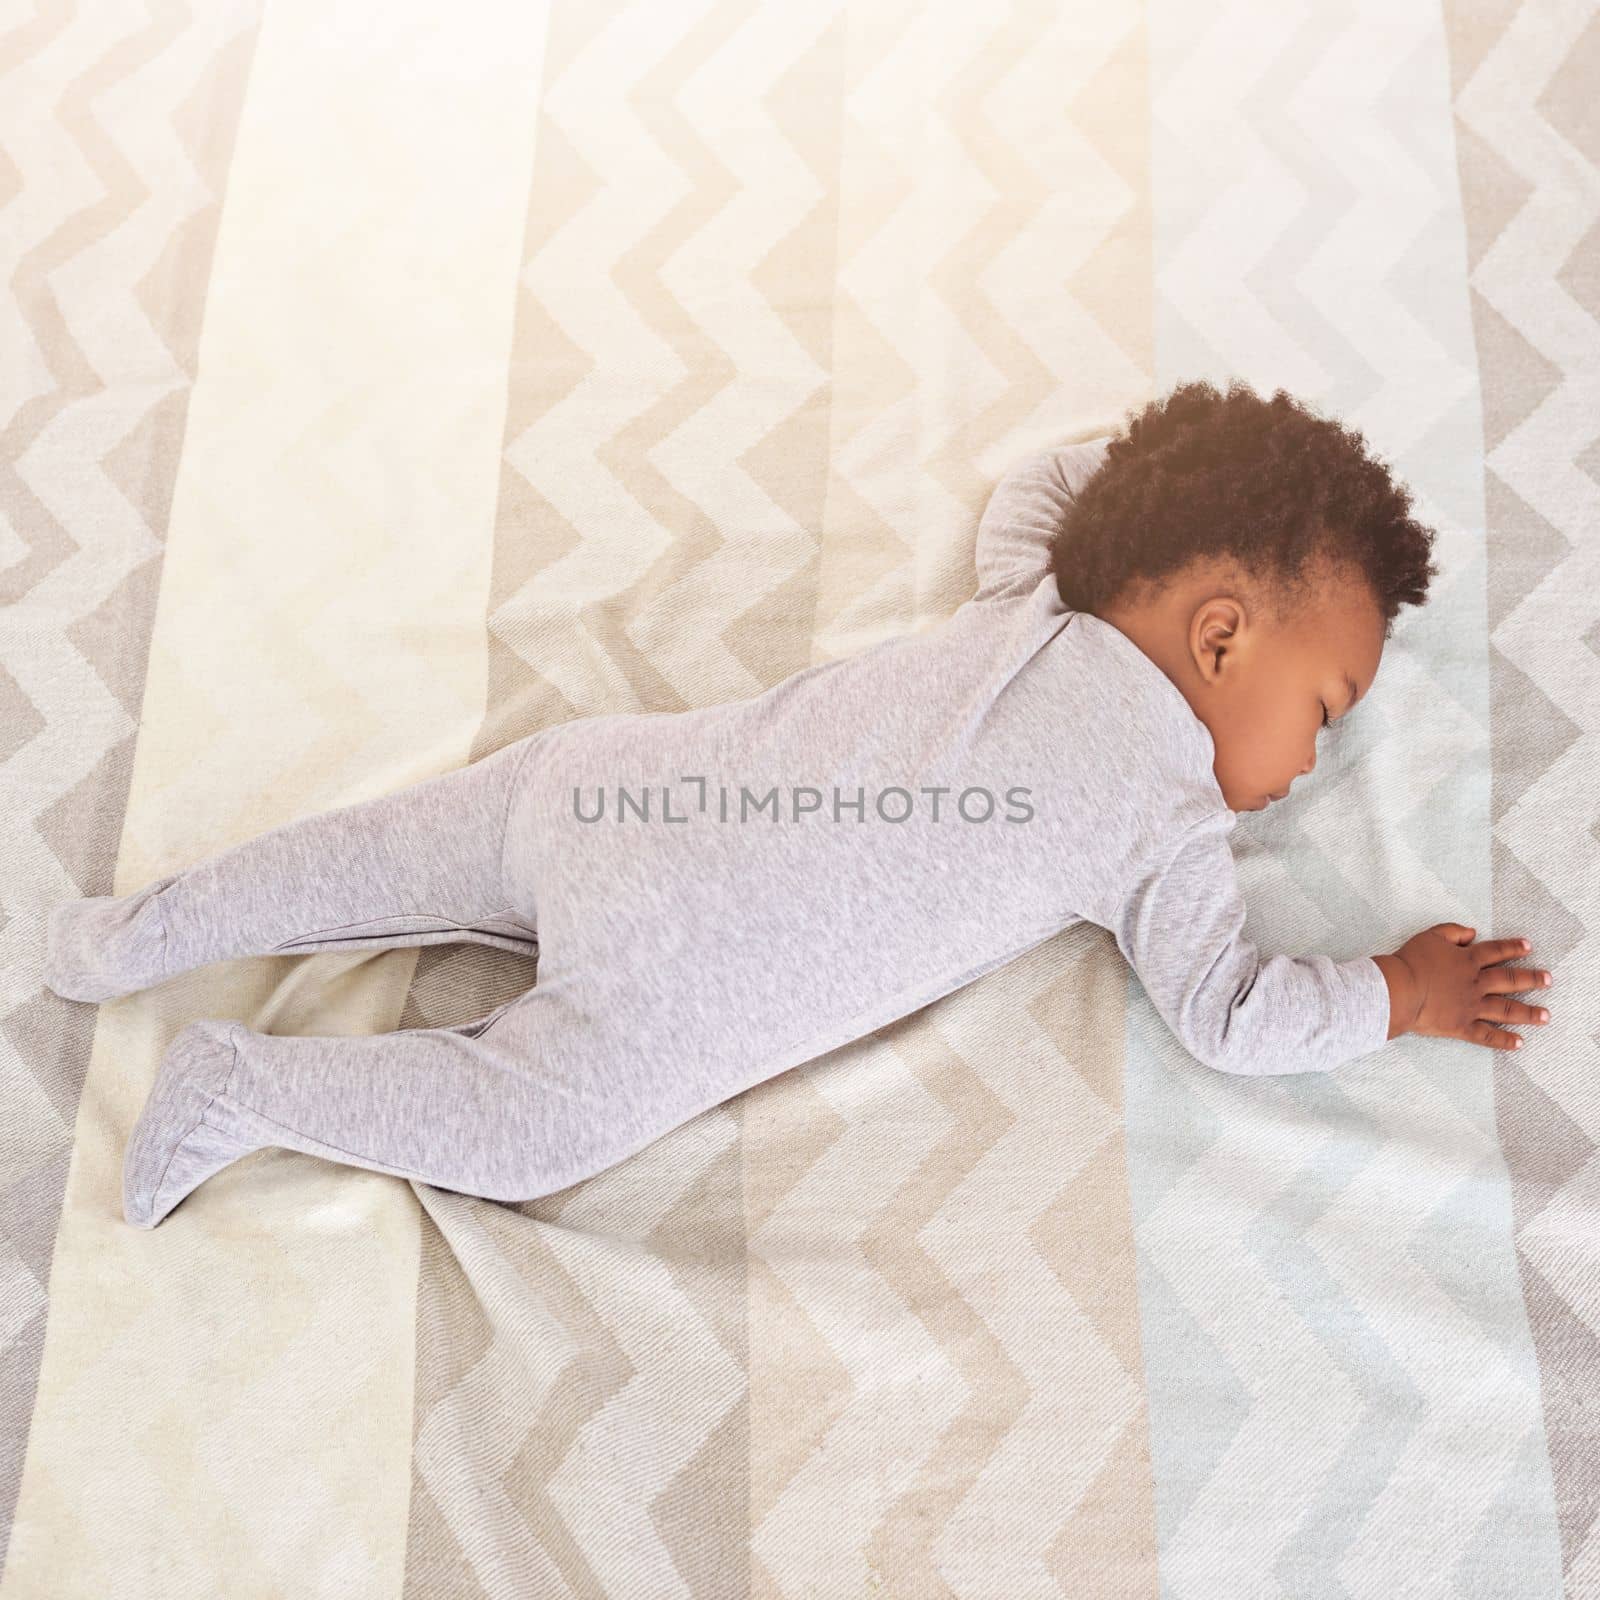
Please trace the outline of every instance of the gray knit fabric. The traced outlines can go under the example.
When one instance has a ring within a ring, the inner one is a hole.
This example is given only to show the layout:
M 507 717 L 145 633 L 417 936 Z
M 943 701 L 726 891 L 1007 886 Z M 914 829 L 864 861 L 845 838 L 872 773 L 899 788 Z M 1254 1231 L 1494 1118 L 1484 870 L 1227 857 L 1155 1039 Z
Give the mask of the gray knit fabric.
M 251 1150 L 272 1144 L 496 1199 L 533 1199 L 607 1168 L 713 1104 L 916 1010 L 1084 918 L 1108 929 L 1176 1037 L 1199 1061 L 1232 1074 L 1323 1071 L 1382 1046 L 1388 1029 L 1388 987 L 1371 957 L 1261 955 L 1246 937 L 1210 734 L 1166 675 L 1112 624 L 1062 608 L 1049 567 L 1050 544 L 1073 494 L 1101 464 L 1107 439 L 1028 455 L 999 484 L 979 525 L 977 594 L 940 624 L 797 673 L 758 697 L 684 712 L 602 715 L 546 728 L 471 765 L 363 803 L 296 820 L 124 897 L 75 901 L 52 912 L 46 980 L 71 998 L 106 998 L 221 959 L 471 939 L 539 955 L 536 985 L 489 1017 L 460 1027 L 329 1038 L 263 1036 L 237 1023 L 195 1023 L 177 1035 L 127 1154 L 124 1201 L 129 1220 L 150 1227 L 208 1174 Z

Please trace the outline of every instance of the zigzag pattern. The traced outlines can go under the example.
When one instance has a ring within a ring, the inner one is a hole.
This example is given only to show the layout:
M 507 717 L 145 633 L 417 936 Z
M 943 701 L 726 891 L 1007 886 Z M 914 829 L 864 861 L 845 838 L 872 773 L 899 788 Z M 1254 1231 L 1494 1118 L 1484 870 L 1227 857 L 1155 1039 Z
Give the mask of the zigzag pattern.
M 1600 954 L 1590 928 L 1600 924 L 1600 866 L 1595 795 L 1600 791 L 1600 668 L 1594 598 L 1600 591 L 1599 495 L 1594 477 L 1594 375 L 1600 368 L 1600 306 L 1583 272 L 1600 206 L 1600 147 L 1587 116 L 1599 30 L 1593 6 L 1547 4 L 1487 23 L 1476 8 L 1449 8 L 1459 161 L 1468 227 L 1468 281 L 1484 381 L 1491 687 L 1496 744 L 1492 801 L 1497 926 L 1538 931 L 1531 958 L 1555 973 L 1548 1041 L 1508 1062 L 1497 1086 L 1501 1150 L 1510 1179 L 1517 1263 L 1541 1379 L 1542 1440 L 1528 1452 L 1551 1474 L 1565 1593 L 1574 1597 L 1600 1589 L 1600 1484 L 1594 1472 L 1594 1375 L 1600 1371 L 1600 1255 L 1595 1226 L 1600 1115 L 1593 1089 L 1597 1042 L 1592 1005 Z
M 153 19 L 144 5 L 44 6 L 0 38 L 0 234 L 5 246 L 11 385 L 0 418 L 0 515 L 0 684 L 0 802 L 10 820 L 0 893 L 0 964 L 7 976 L 0 1116 L 9 1132 L 0 1208 L 0 1305 L 6 1306 L 0 1409 L 0 1565 L 5 1561 L 43 1357 L 55 1244 L 95 1015 L 55 999 L 37 980 L 45 912 L 60 901 L 112 891 L 173 479 L 196 362 L 198 288 L 208 279 L 227 164 L 257 12 L 251 3 L 186 17 Z
M 1415 1587 L 1497 1564 L 1507 1586 L 1553 1581 L 1549 1486 L 1526 1468 L 1525 1441 L 1539 1430 L 1539 1391 L 1520 1342 L 1482 1347 L 1481 1323 L 1526 1328 L 1518 1285 L 1496 1249 L 1507 1194 L 1494 1158 L 1490 1055 L 1475 1047 L 1399 1041 L 1369 1068 L 1275 1083 L 1270 1101 L 1180 1063 L 1161 1023 L 1146 1009 L 1137 1079 L 1153 1104 L 1129 1116 L 1171 1133 L 1171 1150 L 1135 1143 L 1135 1158 L 1160 1170 L 1161 1190 L 1137 1225 L 1148 1274 L 1147 1326 L 1180 1325 L 1181 1337 L 1149 1340 L 1152 1388 L 1185 1398 L 1154 1409 L 1162 1577 L 1175 1596 L 1290 1592 L 1336 1580 L 1353 1594 Z M 1158 388 L 1191 376 L 1246 376 L 1263 394 L 1280 385 L 1358 428 L 1414 489 L 1417 513 L 1439 530 L 1440 580 L 1425 612 L 1398 619 L 1376 696 L 1386 723 L 1364 716 L 1358 746 L 1330 745 L 1313 794 L 1291 815 L 1246 820 L 1236 847 L 1254 935 L 1264 948 L 1359 954 L 1375 908 L 1393 920 L 1393 941 L 1450 916 L 1490 929 L 1487 866 L 1489 723 L 1484 669 L 1474 350 L 1464 300 L 1438 292 L 1460 271 L 1458 178 L 1445 141 L 1445 40 L 1426 11 L 1371 7 L 1297 14 L 1223 5 L 1155 20 L 1156 215 L 1181 211 L 1158 260 Z M 1306 1131 L 1265 1143 L 1262 1119 L 1274 1116 Z M 1473 1459 L 1471 1477 L 1428 1470 L 1440 1457 Z M 1443 1144 L 1453 1161 L 1420 1163 L 1417 1148 Z M 1496 1543 L 1510 1515 L 1527 1546 Z M 1471 1363 L 1440 1360 L 1440 1351 L 1471 1349 Z M 1215 1218 L 1200 1249 L 1194 1216 Z M 1248 1537 L 1236 1529 L 1243 1503 L 1252 1506 Z M 1474 1263 L 1471 1285 L 1460 1280 L 1463 1249 Z M 1335 1308 L 1361 1307 L 1359 1327 Z M 1307 1511 L 1338 1504 L 1336 1521 Z
M 249 0 L 190 19 L 48 8 L 0 41 L 0 181 L 19 351 L 3 440 L 0 746 L 16 828 L 4 861 L 10 1163 L 3 1190 L 0 1526 L 14 1518 L 0 1600 L 273 1590 L 300 1595 L 994 1596 L 1585 1595 L 1600 1587 L 1589 1411 L 1597 1362 L 1591 922 L 1596 920 L 1594 431 L 1580 402 L 1600 361 L 1585 255 L 1600 188 L 1584 93 L 1598 31 L 1591 4 L 1061 7 L 548 6 Z M 73 894 L 123 891 L 282 819 L 392 787 L 568 717 L 716 704 L 943 617 L 972 592 L 971 534 L 990 485 L 1022 450 L 1104 429 L 1181 378 L 1240 374 L 1350 420 L 1414 489 L 1444 570 L 1428 608 L 1398 620 L 1377 687 L 1293 807 L 1238 829 L 1240 874 L 1262 948 L 1354 954 L 1447 917 L 1535 937 L 1557 1021 L 1511 1058 L 1411 1038 L 1350 1071 L 1246 1082 L 1203 1070 L 1176 1045 L 1104 931 L 1082 923 L 922 1011 L 716 1107 L 605 1174 L 511 1207 L 271 1150 L 215 1177 L 153 1236 L 126 1230 L 116 1210 L 121 1147 L 171 1032 L 198 1014 L 289 1032 L 378 1031 L 478 1016 L 535 978 L 531 962 L 479 947 L 235 964 L 88 1013 L 36 982 L 45 910 Z

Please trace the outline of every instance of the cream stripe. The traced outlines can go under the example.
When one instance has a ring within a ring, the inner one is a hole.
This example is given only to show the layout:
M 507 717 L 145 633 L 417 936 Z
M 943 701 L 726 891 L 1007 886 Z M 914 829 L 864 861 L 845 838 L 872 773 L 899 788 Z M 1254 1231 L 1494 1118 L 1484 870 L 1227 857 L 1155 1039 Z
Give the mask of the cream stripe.
M 470 0 L 442 10 L 410 0 L 271 0 L 260 33 L 223 211 L 169 533 L 137 754 L 116 883 L 119 894 L 286 820 L 395 788 L 466 760 L 485 708 L 487 608 L 511 321 L 532 163 L 546 13 Z M 409 1495 L 417 1204 L 406 1183 L 281 1152 L 262 1153 L 211 1180 L 153 1233 L 120 1219 L 121 1151 L 168 1038 L 196 1016 L 235 1016 L 278 1032 L 346 1032 L 395 1026 L 416 952 L 391 952 L 322 996 L 310 995 L 309 968 L 262 961 L 210 967 L 102 1010 L 80 1112 L 52 1278 L 52 1309 L 4 1596 L 131 1596 L 213 1592 L 219 1573 L 243 1571 L 252 1590 L 348 1597 L 399 1592 Z

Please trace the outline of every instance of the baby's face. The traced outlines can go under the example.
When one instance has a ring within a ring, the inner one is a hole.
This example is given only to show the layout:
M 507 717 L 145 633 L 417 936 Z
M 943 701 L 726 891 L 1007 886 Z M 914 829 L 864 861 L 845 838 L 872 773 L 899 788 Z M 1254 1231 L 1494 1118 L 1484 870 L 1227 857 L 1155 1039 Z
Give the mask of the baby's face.
M 1381 662 L 1385 621 L 1364 583 L 1321 585 L 1297 615 L 1279 621 L 1261 617 L 1227 618 L 1213 630 L 1201 607 L 1190 635 L 1196 642 L 1198 692 L 1192 699 L 1215 744 L 1214 772 L 1229 809 L 1258 811 L 1287 794 L 1294 780 L 1315 770 L 1318 745 L 1368 692 Z M 1215 649 L 1222 646 L 1224 666 L 1215 667 Z

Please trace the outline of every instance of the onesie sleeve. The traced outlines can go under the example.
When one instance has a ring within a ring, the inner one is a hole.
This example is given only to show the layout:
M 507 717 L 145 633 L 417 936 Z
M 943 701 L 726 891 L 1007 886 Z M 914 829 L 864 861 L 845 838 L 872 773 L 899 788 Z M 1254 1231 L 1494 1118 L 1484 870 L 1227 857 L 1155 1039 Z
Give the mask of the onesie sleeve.
M 1243 931 L 1245 915 L 1226 832 L 1228 812 L 1211 812 L 1167 842 L 1144 867 L 1116 909 L 1111 930 L 1159 1014 L 1190 1053 L 1205 1065 L 1230 1074 L 1286 1074 L 1328 1070 L 1380 1048 L 1387 1040 L 1390 1008 L 1388 986 L 1376 961 L 1366 955 L 1342 961 L 1323 955 L 1262 957 Z
M 1100 469 L 1111 434 L 1082 443 L 1063 445 L 1027 454 L 1014 463 L 993 489 L 978 528 L 975 558 L 979 584 L 974 600 L 982 601 L 1006 594 L 1031 592 L 1050 570 L 1053 545 L 1078 490 Z

